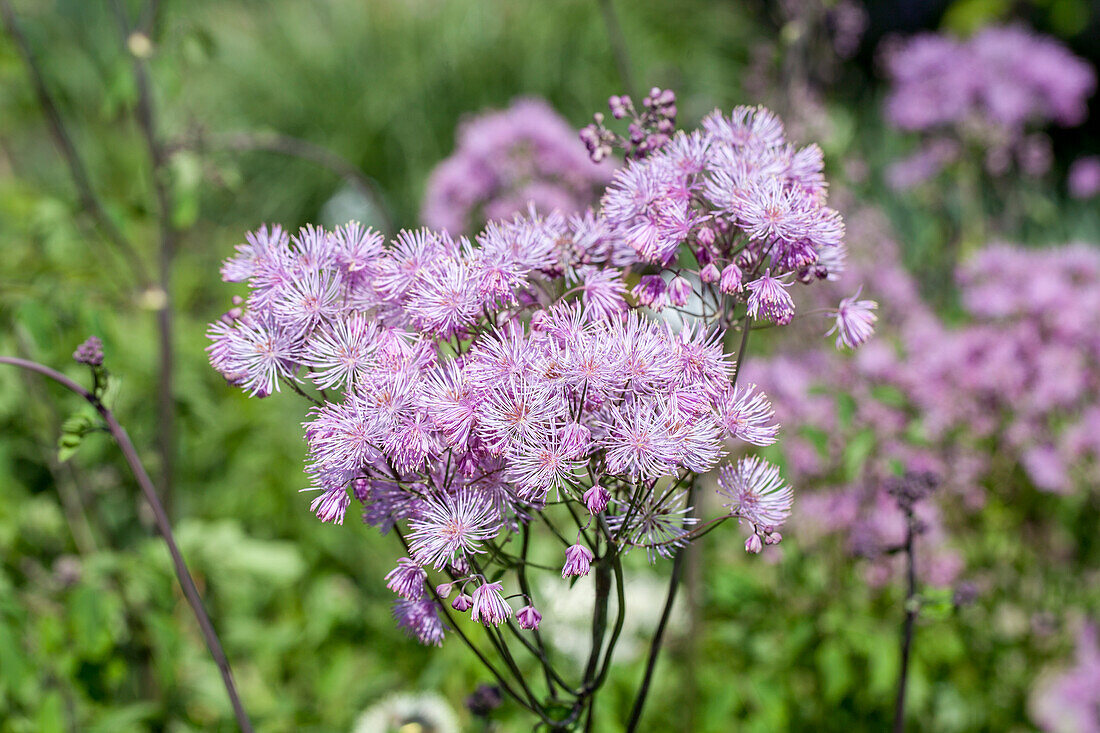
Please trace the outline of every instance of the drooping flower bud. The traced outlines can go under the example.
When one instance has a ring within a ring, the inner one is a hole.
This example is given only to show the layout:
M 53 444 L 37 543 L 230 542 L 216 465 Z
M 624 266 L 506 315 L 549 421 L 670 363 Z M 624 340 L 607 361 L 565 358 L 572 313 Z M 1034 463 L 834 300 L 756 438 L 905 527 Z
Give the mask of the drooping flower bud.
M 731 263 L 722 270 L 720 280 L 720 289 L 723 293 L 732 294 L 742 291 L 742 270 L 735 264 Z
M 516 612 L 516 619 L 521 629 L 530 630 L 537 630 L 543 616 L 531 605 L 527 605 Z
M 720 281 L 721 273 L 713 262 L 709 262 L 700 272 L 700 280 L 704 283 L 710 284 Z
M 690 282 L 685 278 L 681 276 L 677 276 L 669 283 L 668 292 L 670 301 L 673 305 L 682 307 L 686 304 L 692 291 Z
M 588 574 L 590 570 L 590 565 L 594 556 L 593 552 L 583 545 L 576 544 L 566 549 L 566 561 L 563 567 L 562 574 L 563 578 L 578 576 L 584 576 Z
M 473 604 L 473 600 L 471 596 L 464 593 L 460 593 L 451 604 L 453 609 L 460 612 L 464 612 L 470 609 Z
M 745 550 L 750 553 L 757 554 L 761 552 L 763 547 L 763 544 L 758 534 L 753 533 L 745 542 Z
M 598 514 L 606 508 L 610 499 L 610 492 L 605 488 L 599 485 L 595 485 L 586 491 L 583 495 L 583 500 L 590 513 L 594 515 Z

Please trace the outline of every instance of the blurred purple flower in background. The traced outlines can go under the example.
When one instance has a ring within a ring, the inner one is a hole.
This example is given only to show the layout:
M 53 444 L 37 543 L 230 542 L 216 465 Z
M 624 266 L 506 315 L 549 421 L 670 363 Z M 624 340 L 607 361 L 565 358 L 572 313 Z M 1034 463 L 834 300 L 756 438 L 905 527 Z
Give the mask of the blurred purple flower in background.
M 1042 679 L 1033 691 L 1030 703 L 1031 719 L 1046 733 L 1100 733 L 1100 646 L 1097 641 L 1097 630 L 1095 625 L 1086 622 L 1078 634 L 1075 664 L 1069 668 L 1049 675 Z
M 428 180 L 421 216 L 426 226 L 459 234 L 477 231 L 489 220 L 506 219 L 526 210 L 530 202 L 543 214 L 556 210 L 567 214 L 582 210 L 595 202 L 613 172 L 613 162 L 593 165 L 572 126 L 540 98 L 522 98 L 513 102 L 507 109 L 482 113 L 462 122 L 457 129 L 455 151 L 434 169 Z
M 995 176 L 1006 174 L 1014 159 L 1021 170 L 1031 176 L 1044 175 L 1051 165 L 1050 143 L 1044 134 L 1036 132 L 1051 123 L 1072 127 L 1083 122 L 1087 114 L 1087 100 L 1096 87 L 1096 75 L 1090 64 L 1074 55 L 1058 41 L 1021 27 L 987 27 L 965 40 L 941 34 L 924 33 L 909 38 L 888 40 L 884 45 L 884 62 L 892 87 L 885 104 L 886 121 L 902 130 L 923 133 L 927 138 L 920 151 L 888 174 L 894 187 L 903 188 L 920 183 L 934 175 L 952 156 L 945 155 L 944 138 L 984 150 L 986 171 Z
M 1068 174 L 1067 186 L 1070 196 L 1079 199 L 1088 199 L 1100 195 L 1100 156 L 1093 155 L 1080 157 L 1071 164 Z

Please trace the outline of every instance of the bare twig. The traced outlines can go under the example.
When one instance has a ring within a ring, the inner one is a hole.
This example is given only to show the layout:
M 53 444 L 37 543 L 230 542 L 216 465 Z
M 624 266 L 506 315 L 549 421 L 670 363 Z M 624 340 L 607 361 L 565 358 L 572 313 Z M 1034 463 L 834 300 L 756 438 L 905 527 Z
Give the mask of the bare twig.
M 201 597 L 174 538 L 170 522 L 155 488 L 144 467 L 125 429 L 120 425 L 112 412 L 92 393 L 63 374 L 36 362 L 18 358 L 0 356 L 0 364 L 7 364 L 40 374 L 58 383 L 85 400 L 97 410 L 122 453 L 153 513 L 156 526 L 166 544 L 172 559 L 178 581 L 197 621 L 210 653 L 219 669 L 240 729 L 246 733 L 252 733 L 252 725 L 238 695 L 229 664 L 218 636 L 204 608 Z

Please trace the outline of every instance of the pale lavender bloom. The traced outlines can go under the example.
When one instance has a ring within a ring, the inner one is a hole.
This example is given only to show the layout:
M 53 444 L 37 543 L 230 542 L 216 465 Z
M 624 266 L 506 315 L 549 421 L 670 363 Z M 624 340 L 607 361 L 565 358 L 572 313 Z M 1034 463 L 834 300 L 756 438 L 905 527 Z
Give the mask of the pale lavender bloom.
M 301 358 L 301 352 L 298 344 L 280 328 L 268 320 L 258 320 L 247 315 L 231 326 L 219 321 L 211 325 L 208 334 L 213 343 L 207 348 L 211 363 L 230 383 L 241 387 L 254 396 L 266 396 L 279 389 L 279 379 L 293 379 Z
M 1070 195 L 1077 199 L 1088 199 L 1100 195 L 1100 156 L 1093 155 L 1078 158 L 1071 165 L 1069 170 L 1067 184 Z
M 750 294 L 748 298 L 748 314 L 754 318 L 771 320 L 780 325 L 786 325 L 792 320 L 794 313 L 794 303 L 787 289 L 791 286 L 772 276 L 769 270 L 764 276 L 747 284 Z
M 560 437 L 561 446 L 565 457 L 569 459 L 577 459 L 585 457 L 588 453 L 591 445 L 592 436 L 589 428 L 577 422 L 570 422 L 561 430 Z
M 499 626 L 512 616 L 512 610 L 501 593 L 502 585 L 499 581 L 492 583 L 483 583 L 473 590 L 472 601 L 472 612 L 471 617 L 473 621 L 481 623 L 486 626 Z
M 396 567 L 385 576 L 388 588 L 406 600 L 418 600 L 424 596 L 424 589 L 427 578 L 427 573 L 420 565 L 407 558 L 400 558 Z
M 1096 87 L 1096 75 L 1090 64 L 1074 55 L 1056 39 L 1036 34 L 1022 27 L 987 27 L 965 40 L 923 33 L 893 44 L 885 56 L 893 87 L 886 101 L 886 120 L 902 129 L 950 137 L 961 143 L 982 145 L 987 151 L 987 168 L 993 176 L 1005 174 L 1015 154 L 1024 170 L 1036 174 L 1046 169 L 1050 155 L 1035 145 L 1040 140 L 1026 135 L 1028 127 L 1042 127 L 1051 122 L 1063 125 L 1079 125 L 1088 113 L 1086 101 Z M 928 149 L 891 174 L 894 184 L 910 185 L 927 176 L 944 161 Z
M 699 521 L 690 515 L 692 507 L 686 504 L 686 491 L 672 493 L 651 489 L 642 499 L 640 508 L 632 512 L 621 502 L 614 500 L 615 511 L 607 517 L 608 526 L 632 547 L 644 547 L 651 563 L 658 557 L 671 558 L 677 550 L 685 545 L 690 528 Z
M 430 269 L 426 268 L 422 276 L 408 294 L 405 308 L 415 326 L 422 332 L 446 339 L 454 335 L 463 333 L 481 311 L 484 304 L 472 268 L 459 258 L 449 258 L 440 263 L 434 264 Z
M 867 341 L 874 334 L 874 325 L 879 318 L 874 311 L 878 308 L 877 302 L 870 300 L 859 300 L 861 288 L 855 295 L 841 300 L 837 309 L 829 315 L 836 320 L 831 329 L 827 332 L 826 336 L 836 333 L 836 348 L 846 347 L 850 349 L 855 349 Z
M 346 510 L 351 500 L 343 486 L 338 486 L 325 491 L 311 503 L 310 508 L 322 522 L 329 522 L 342 525 Z
M 455 152 L 435 169 L 429 177 L 421 216 L 430 227 L 446 229 L 456 234 L 475 230 L 488 218 L 505 218 L 526 208 L 530 200 L 544 213 L 557 208 L 568 214 L 582 209 L 597 198 L 599 188 L 610 178 L 611 164 L 593 165 L 571 126 L 543 100 L 535 98 L 517 99 L 505 110 L 485 112 L 462 122 L 457 129 Z
M 662 310 L 668 300 L 666 281 L 659 275 L 645 275 L 640 278 L 639 283 L 633 290 L 635 297 L 641 305 L 650 307 L 658 311 Z
M 257 230 L 246 234 L 246 242 L 236 247 L 237 255 L 225 261 L 221 269 L 222 279 L 227 282 L 244 282 L 256 275 L 277 252 L 285 251 L 289 244 L 289 237 L 280 225 L 275 225 L 269 230 L 265 224 Z
M 454 562 L 468 553 L 483 553 L 480 544 L 495 537 L 501 529 L 500 518 L 490 502 L 481 494 L 468 490 L 440 498 L 430 497 L 423 504 L 417 517 L 411 521 L 408 539 L 412 556 L 420 565 L 430 565 L 438 570 Z
M 581 463 L 568 457 L 570 452 L 555 433 L 528 443 L 521 443 L 510 452 L 508 478 L 515 482 L 521 497 L 527 500 L 544 498 L 550 490 L 558 490 L 578 483 L 581 477 Z
M 357 379 L 361 379 L 373 362 L 373 355 L 377 347 L 376 339 L 378 326 L 362 314 L 353 314 L 344 319 L 340 319 L 315 331 L 306 346 L 304 363 L 310 368 L 309 377 L 320 389 L 339 388 L 354 389 Z
M 766 528 L 770 531 L 781 526 L 790 514 L 793 498 L 793 491 L 780 477 L 778 468 L 755 456 L 747 456 L 739 460 L 737 464 L 724 466 L 720 471 L 718 493 L 730 501 L 722 505 L 730 509 L 731 514 L 748 522 L 757 529 Z
M 681 454 L 677 437 L 670 429 L 670 425 L 661 406 L 637 400 L 630 408 L 611 412 L 609 422 L 601 424 L 602 431 L 597 441 L 604 447 L 608 473 L 625 474 L 650 479 L 671 474 Z
M 521 629 L 530 630 L 537 630 L 543 616 L 531 605 L 527 605 L 516 612 L 516 619 Z
M 399 627 L 403 629 L 408 636 L 417 640 L 423 645 L 441 646 L 444 637 L 445 627 L 438 614 L 438 604 L 426 595 L 417 600 L 398 599 L 393 605 L 393 615 Z
M 562 578 L 582 576 L 588 575 L 590 568 L 590 564 L 594 557 L 593 552 L 585 546 L 580 544 L 574 544 L 566 549 L 565 553 L 566 559 L 562 571 Z
M 756 385 L 749 383 L 742 386 L 731 386 L 722 396 L 716 407 L 719 424 L 735 438 L 757 446 L 767 446 L 776 442 L 779 431 L 779 425 L 775 423 L 775 412 L 765 394 L 757 390 Z
M 585 315 L 594 319 L 608 319 L 622 316 L 629 310 L 625 297 L 626 287 L 619 271 L 610 268 L 602 269 L 591 267 L 585 267 L 578 273 L 583 282 L 581 288 Z

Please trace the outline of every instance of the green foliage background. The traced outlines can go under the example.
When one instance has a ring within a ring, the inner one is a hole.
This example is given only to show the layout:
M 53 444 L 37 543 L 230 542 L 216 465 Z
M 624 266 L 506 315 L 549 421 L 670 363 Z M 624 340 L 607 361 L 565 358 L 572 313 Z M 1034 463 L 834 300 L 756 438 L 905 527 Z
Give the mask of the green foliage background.
M 311 163 L 267 152 L 208 151 L 174 156 L 168 181 L 182 243 L 173 273 L 179 457 L 172 507 L 182 546 L 228 649 L 247 706 L 261 731 L 345 731 L 364 708 L 392 690 L 438 689 L 457 705 L 483 676 L 458 644 L 428 652 L 394 631 L 382 577 L 400 553 L 395 542 L 351 521 L 344 527 L 321 526 L 308 511 L 300 427 L 305 409 L 291 398 L 249 400 L 227 386 L 206 364 L 204 326 L 224 311 L 232 291 L 216 277 L 219 264 L 246 231 L 267 220 L 293 227 L 338 213 L 333 197 L 362 212 L 338 176 Z M 393 222 L 414 226 L 427 172 L 452 150 L 455 124 L 465 115 L 525 95 L 544 96 L 577 127 L 621 88 L 596 0 L 529 3 L 500 0 L 166 0 L 160 9 L 151 64 L 160 132 L 168 139 L 228 132 L 277 132 L 325 145 L 374 178 Z M 49 384 L 7 368 L 0 377 L 0 732 L 231 730 L 232 720 L 223 690 L 126 468 L 105 436 L 92 435 L 67 462 L 55 452 L 61 422 L 80 405 Z M 898 656 L 899 593 L 869 591 L 857 564 L 839 553 L 806 555 L 792 536 L 775 564 L 745 556 L 735 531 L 708 536 L 693 593 L 701 611 L 662 663 L 647 714 L 651 730 L 882 730 L 890 719 Z M 10 37 L 0 37 L 0 353 L 27 356 L 86 378 L 71 362 L 71 350 L 91 332 L 102 337 L 116 385 L 112 404 L 156 477 L 154 399 L 157 375 L 153 310 L 83 214 Z M 1024 488 L 1003 492 L 974 530 L 967 557 L 990 558 L 994 588 L 968 610 L 929 615 L 920 628 L 910 707 L 914 730 L 1027 730 L 1026 695 L 1042 663 L 1067 655 L 1067 634 L 1037 634 L 1030 620 L 1041 611 L 1060 619 L 1069 605 L 1096 613 L 1095 574 L 1095 497 L 1049 512 Z M 132 113 L 137 90 L 106 1 L 24 0 L 14 7 L 107 211 L 153 269 L 157 234 L 149 167 Z M 685 123 L 714 108 L 749 102 L 742 90 L 752 44 L 776 32 L 759 6 L 693 0 L 616 2 L 637 81 L 676 89 Z M 880 184 L 881 167 L 907 145 L 881 126 L 873 77 L 864 67 L 827 106 L 835 136 L 823 141 L 832 178 L 844 178 L 840 162 L 858 156 L 870 164 L 871 178 L 849 184 L 859 196 L 885 208 L 900 229 L 909 259 L 936 293 L 950 255 L 944 247 L 970 215 L 951 200 L 893 199 Z M 1029 208 L 1015 234 L 1035 242 L 1098 237 L 1100 214 L 1064 201 L 1056 185 L 1025 191 Z M 1043 562 L 1043 549 L 1020 543 L 1032 508 L 1060 528 L 1061 541 L 1082 549 L 1070 564 Z M 641 672 L 636 663 L 619 666 L 604 697 L 599 730 L 615 730 Z M 946 21 L 966 26 L 1003 9 L 994 3 L 965 2 Z M 498 715 L 502 730 L 526 730 L 517 712 L 507 707 Z

